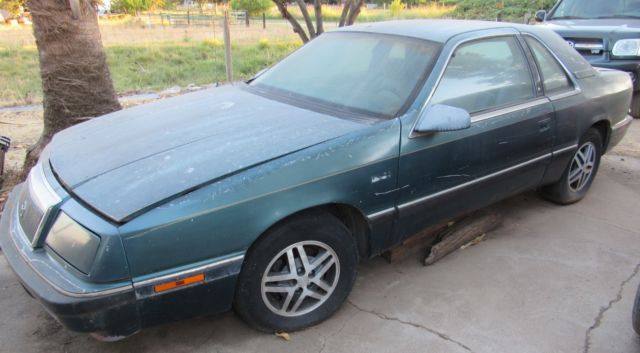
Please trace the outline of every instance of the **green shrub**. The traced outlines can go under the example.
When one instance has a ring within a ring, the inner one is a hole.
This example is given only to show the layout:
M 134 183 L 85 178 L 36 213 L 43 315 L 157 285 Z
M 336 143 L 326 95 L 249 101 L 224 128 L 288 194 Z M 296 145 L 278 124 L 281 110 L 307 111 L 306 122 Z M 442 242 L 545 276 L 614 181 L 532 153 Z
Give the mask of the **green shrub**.
M 112 3 L 111 10 L 112 12 L 123 13 L 137 13 L 141 11 L 145 11 L 162 8 L 164 5 L 164 0 L 114 0 Z
M 528 13 L 532 15 L 538 10 L 545 9 L 549 10 L 555 2 L 555 0 L 445 0 L 444 3 L 448 5 L 455 5 L 456 9 L 453 15 L 458 18 L 477 19 L 495 20 L 500 12 L 503 19 L 519 22 L 523 20 L 525 14 Z
M 390 11 L 393 17 L 398 17 L 404 8 L 405 6 L 406 5 L 402 3 L 401 0 L 393 0 L 389 6 Z
M 231 0 L 230 2 L 232 10 L 239 10 L 248 11 L 250 15 L 258 15 L 269 10 L 274 6 L 272 0 Z

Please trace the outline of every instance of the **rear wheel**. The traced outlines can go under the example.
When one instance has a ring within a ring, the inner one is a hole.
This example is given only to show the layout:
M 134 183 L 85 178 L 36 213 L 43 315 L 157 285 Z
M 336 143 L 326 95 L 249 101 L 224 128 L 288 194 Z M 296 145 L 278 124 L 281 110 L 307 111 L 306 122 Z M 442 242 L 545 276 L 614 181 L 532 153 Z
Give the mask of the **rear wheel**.
M 319 213 L 312 213 L 294 218 L 270 231 L 251 248 L 239 277 L 234 304 L 235 311 L 248 323 L 260 330 L 267 331 L 295 331 L 318 323 L 329 317 L 344 301 L 350 292 L 356 277 L 358 258 L 357 246 L 348 229 L 337 219 L 329 214 Z
M 570 204 L 581 200 L 587 193 L 594 179 L 598 169 L 602 152 L 602 137 L 599 131 L 594 128 L 590 128 L 582 138 L 577 149 L 559 181 L 542 189 L 542 195 L 546 198 L 554 202 L 561 204 Z
M 632 314 L 632 323 L 634 331 L 639 335 L 640 335 L 640 286 L 639 286 L 636 292 Z
M 631 116 L 637 119 L 640 118 L 640 92 L 636 93 L 634 93 L 633 96 L 630 109 L 631 111 Z

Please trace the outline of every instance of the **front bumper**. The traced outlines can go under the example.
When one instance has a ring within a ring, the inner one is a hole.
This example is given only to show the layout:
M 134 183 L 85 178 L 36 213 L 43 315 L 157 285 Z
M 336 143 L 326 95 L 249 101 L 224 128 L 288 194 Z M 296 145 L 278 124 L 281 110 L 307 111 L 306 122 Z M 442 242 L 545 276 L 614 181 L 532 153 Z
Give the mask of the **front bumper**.
M 23 239 L 17 219 L 16 199 L 22 186 L 17 186 L 10 195 L 0 221 L 0 245 L 7 261 L 21 283 L 29 294 L 40 302 L 49 313 L 64 326 L 73 331 L 99 334 L 103 336 L 124 337 L 132 334 L 144 328 L 168 322 L 225 311 L 231 307 L 237 274 L 242 261 L 224 262 L 224 266 L 208 266 L 207 276 L 217 274 L 203 283 L 159 294 L 149 293 L 149 287 L 141 283 L 113 284 L 99 285 L 80 281 L 67 271 L 54 257 L 47 255 L 47 249 L 31 249 Z M 66 287 L 64 283 L 73 283 L 73 291 Z M 154 284 L 154 279 L 143 281 Z M 38 258 L 29 257 L 37 254 Z M 170 274 L 162 277 L 171 278 Z
M 136 305 L 136 298 L 132 285 L 125 289 L 97 291 L 73 292 L 60 288 L 53 279 L 45 277 L 35 270 L 33 265 L 22 254 L 18 225 L 15 219 L 16 207 L 15 202 L 21 186 L 17 186 L 14 190 L 7 201 L 0 223 L 0 242 L 5 258 L 23 286 L 31 296 L 41 302 L 46 310 L 63 325 L 71 330 L 81 332 L 98 332 L 113 336 L 126 336 L 134 333 L 140 329 L 140 321 Z M 52 262 L 48 265 L 53 269 L 56 264 Z

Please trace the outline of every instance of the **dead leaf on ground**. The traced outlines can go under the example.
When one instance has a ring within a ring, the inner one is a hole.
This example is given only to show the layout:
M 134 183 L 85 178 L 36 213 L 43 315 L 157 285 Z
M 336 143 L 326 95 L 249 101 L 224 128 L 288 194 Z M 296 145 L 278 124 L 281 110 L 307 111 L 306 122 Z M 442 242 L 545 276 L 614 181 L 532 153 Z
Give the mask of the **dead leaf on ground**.
M 286 332 L 276 332 L 275 334 L 276 336 L 281 338 L 287 341 L 290 341 L 290 335 Z

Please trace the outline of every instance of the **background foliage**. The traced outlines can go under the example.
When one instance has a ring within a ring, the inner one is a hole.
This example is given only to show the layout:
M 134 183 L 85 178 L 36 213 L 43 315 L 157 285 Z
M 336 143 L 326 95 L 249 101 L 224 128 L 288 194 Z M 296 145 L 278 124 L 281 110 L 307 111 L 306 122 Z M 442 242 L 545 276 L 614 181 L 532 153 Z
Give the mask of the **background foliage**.
M 525 14 L 529 13 L 533 16 L 537 10 L 544 9 L 549 10 L 554 4 L 556 0 L 444 0 L 442 4 L 453 5 L 457 6 L 453 16 L 458 18 L 495 20 L 500 12 L 504 20 L 516 20 L 519 22 L 523 19 Z
M 0 9 L 4 9 L 6 10 L 13 15 L 16 16 L 20 15 L 25 2 L 25 0 L 0 0 Z
M 250 15 L 258 15 L 263 13 L 270 9 L 275 4 L 270 0 L 231 0 L 230 5 L 233 10 L 244 10 L 249 11 Z
M 165 4 L 164 0 L 113 0 L 111 7 L 111 11 L 114 12 L 127 13 L 131 14 L 133 13 L 137 13 L 141 11 L 145 11 L 158 9 L 162 9 Z

